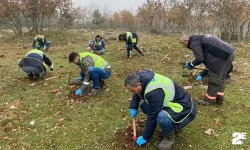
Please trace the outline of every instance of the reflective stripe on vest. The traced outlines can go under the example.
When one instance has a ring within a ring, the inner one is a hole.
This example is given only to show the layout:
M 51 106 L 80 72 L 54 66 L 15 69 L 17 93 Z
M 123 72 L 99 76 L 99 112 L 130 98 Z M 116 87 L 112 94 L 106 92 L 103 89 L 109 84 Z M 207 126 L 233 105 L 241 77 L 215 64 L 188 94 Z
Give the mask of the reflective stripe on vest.
M 180 123 L 185 119 L 192 113 L 194 105 L 193 102 L 192 97 L 191 100 L 191 109 L 189 110 L 191 110 L 184 118 L 179 121 L 175 121 L 167 111 L 163 110 L 171 119 L 174 123 Z
M 183 110 L 183 106 L 178 103 L 172 102 L 174 98 L 175 94 L 175 89 L 174 84 L 172 80 L 166 77 L 159 74 L 155 73 L 154 77 L 147 86 L 145 90 L 145 94 L 144 95 L 146 103 L 148 103 L 148 101 L 146 99 L 146 94 L 156 89 L 161 88 L 164 92 L 165 96 L 164 98 L 163 107 L 168 107 L 173 111 L 176 113 L 181 113 Z M 171 116 L 167 113 L 173 121 L 173 122 L 177 122 Z
M 87 52 L 82 52 L 84 53 L 79 53 L 80 59 L 80 61 L 83 61 L 81 60 L 87 56 L 90 56 L 94 61 L 95 64 L 94 67 L 100 67 L 98 68 L 106 67 L 108 65 L 107 61 L 106 61 L 101 57 L 97 55 Z
M 128 38 L 131 37 L 132 43 L 136 43 L 136 38 L 133 38 L 133 34 L 130 32 L 126 32 L 126 36 L 127 34 L 126 39 L 128 42 Z

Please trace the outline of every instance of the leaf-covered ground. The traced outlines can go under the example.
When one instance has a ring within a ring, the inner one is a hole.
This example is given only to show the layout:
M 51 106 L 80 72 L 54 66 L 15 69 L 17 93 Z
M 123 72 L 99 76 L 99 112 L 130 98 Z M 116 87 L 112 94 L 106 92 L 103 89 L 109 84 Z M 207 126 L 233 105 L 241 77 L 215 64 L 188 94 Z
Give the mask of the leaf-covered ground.
M 169 77 L 182 86 L 193 86 L 186 91 L 194 98 L 201 98 L 206 91 L 204 81 L 204 86 L 195 83 L 192 77 L 182 77 L 182 67 L 181 63 L 193 59 L 191 51 L 181 46 L 177 38 L 150 34 L 145 32 L 139 33 L 139 46 L 146 53 L 145 57 L 140 57 L 135 50 L 131 59 L 126 59 L 126 50 L 118 51 L 119 47 L 124 46 L 124 43 L 120 43 L 116 41 L 117 34 L 123 32 L 120 30 L 96 30 L 93 32 L 90 30 L 70 30 L 68 31 L 53 31 L 44 33 L 48 40 L 52 40 L 52 46 L 47 54 L 53 61 L 56 69 L 52 72 L 48 71 L 47 78 L 59 76 L 61 77 L 42 82 L 38 81 L 29 81 L 19 69 L 17 65 L 18 60 L 24 57 L 26 53 L 30 49 L 34 34 L 12 39 L 4 38 L 0 40 L 1 45 L 0 50 L 0 128 L 0 149 L 8 150 L 13 149 L 24 149 L 28 150 L 37 149 L 114 149 L 155 149 L 160 140 L 158 127 L 149 143 L 140 148 L 129 138 L 132 138 L 131 128 L 132 120 L 129 116 L 128 110 L 131 93 L 127 91 L 123 86 L 123 81 L 127 73 L 145 69 L 149 69 Z M 180 149 L 184 150 L 193 149 L 201 150 L 205 149 L 210 150 L 228 150 L 234 149 L 238 150 L 247 149 L 250 144 L 250 83 L 249 76 L 250 64 L 249 60 L 250 54 L 250 44 L 242 44 L 237 47 L 236 59 L 234 64 L 235 68 L 232 78 L 226 89 L 226 100 L 224 106 L 212 106 L 206 107 L 198 106 L 197 115 L 196 119 L 190 124 L 178 135 L 174 149 Z M 73 51 L 79 52 L 87 51 L 87 42 L 92 39 L 97 33 L 105 37 L 107 45 L 104 57 L 112 66 L 112 77 L 106 81 L 107 85 L 98 96 L 89 98 L 85 96 L 77 97 L 72 94 L 77 87 L 68 85 L 69 75 L 71 72 L 73 79 L 78 77 L 79 69 L 74 65 L 68 63 L 68 54 Z M 242 145 L 232 145 L 232 132 L 247 132 L 247 138 Z M 137 119 L 137 134 L 140 135 L 143 130 L 145 116 L 141 112 Z M 204 132 L 211 128 L 214 132 L 211 135 Z

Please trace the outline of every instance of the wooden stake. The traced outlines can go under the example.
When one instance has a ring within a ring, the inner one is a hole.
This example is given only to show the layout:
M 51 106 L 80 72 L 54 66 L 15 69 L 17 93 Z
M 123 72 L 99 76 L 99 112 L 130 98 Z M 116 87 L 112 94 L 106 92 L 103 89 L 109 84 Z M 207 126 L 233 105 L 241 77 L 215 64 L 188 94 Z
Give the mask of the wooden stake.
M 133 139 L 135 142 L 137 138 L 136 135 L 136 131 L 135 118 L 133 118 L 133 130 L 134 134 Z

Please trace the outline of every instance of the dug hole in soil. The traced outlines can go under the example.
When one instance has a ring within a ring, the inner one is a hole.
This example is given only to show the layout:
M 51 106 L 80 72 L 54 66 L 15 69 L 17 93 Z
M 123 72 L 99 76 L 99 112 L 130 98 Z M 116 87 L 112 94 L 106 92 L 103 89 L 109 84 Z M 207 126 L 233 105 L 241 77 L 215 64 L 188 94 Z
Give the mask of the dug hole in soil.
M 82 93 L 84 94 L 78 95 L 76 97 L 75 92 L 81 85 L 69 85 L 67 88 L 68 92 L 69 90 L 68 100 L 71 102 L 76 102 L 83 103 L 87 101 L 88 99 L 87 93 L 91 92 L 90 91 L 90 90 L 88 87 L 87 90 Z
M 118 147 L 124 149 L 131 150 L 140 148 L 137 146 L 136 141 L 133 140 L 134 133 L 133 130 L 133 124 L 131 119 L 126 123 L 128 124 L 126 127 L 125 131 L 119 131 L 119 129 L 115 129 L 114 134 L 116 134 L 116 138 L 115 142 L 112 143 L 112 148 L 110 149 L 117 149 Z M 137 118 L 135 122 L 136 122 L 136 134 L 137 138 L 142 135 L 144 129 L 145 123 L 146 118 Z M 150 141 L 142 146 L 141 145 L 141 149 L 145 149 L 146 146 L 149 145 L 153 144 L 156 145 L 161 141 L 162 137 L 160 134 L 160 130 L 159 132 L 157 128 L 154 133 L 156 135 L 153 139 L 153 136 Z

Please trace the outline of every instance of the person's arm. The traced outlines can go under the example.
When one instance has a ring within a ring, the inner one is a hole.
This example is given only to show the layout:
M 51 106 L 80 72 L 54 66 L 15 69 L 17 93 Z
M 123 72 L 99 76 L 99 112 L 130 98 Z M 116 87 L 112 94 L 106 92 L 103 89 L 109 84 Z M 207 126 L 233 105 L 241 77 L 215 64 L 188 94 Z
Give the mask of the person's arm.
M 45 37 L 44 39 L 44 45 L 48 44 L 47 43 L 47 41 Z
M 34 38 L 33 42 L 32 47 L 34 50 L 36 46 L 35 47 L 36 40 Z
M 194 67 L 201 64 L 202 62 L 203 64 L 204 58 L 202 48 L 200 43 L 198 42 L 200 41 L 196 41 L 192 43 L 191 42 L 190 48 L 193 52 L 195 56 L 195 61 L 194 59 L 191 63 L 191 66 Z
M 87 87 L 89 85 L 90 79 L 89 73 L 89 69 L 94 66 L 94 60 L 89 56 L 85 57 L 82 61 L 81 64 L 82 68 L 81 66 L 83 72 L 84 72 L 85 75 L 83 84 L 82 85 L 80 88 L 83 92 Z
M 165 95 L 163 90 L 161 89 L 156 89 L 147 94 L 145 98 L 148 100 L 149 108 L 146 121 L 144 130 L 142 135 L 144 140 L 148 140 L 147 141 L 151 138 L 153 134 L 157 124 L 157 120 L 158 114 L 162 109 L 163 107 L 163 103 Z
M 207 76 L 207 75 L 209 71 L 209 70 L 206 69 L 202 71 L 199 75 L 203 78 L 206 76 Z
M 53 64 L 52 63 L 48 57 L 44 54 L 43 55 L 43 59 L 46 65 L 48 65 L 49 67 Z
M 101 42 L 104 49 L 105 49 L 105 42 L 102 38 L 102 42 Z
M 133 93 L 132 98 L 130 102 L 130 109 L 134 109 L 138 110 L 139 104 L 141 99 L 139 95 L 138 94 L 134 94 Z
M 127 43 L 128 47 L 127 45 L 127 50 L 131 51 L 132 49 L 132 45 L 133 47 L 132 42 L 132 37 L 129 37 Z

